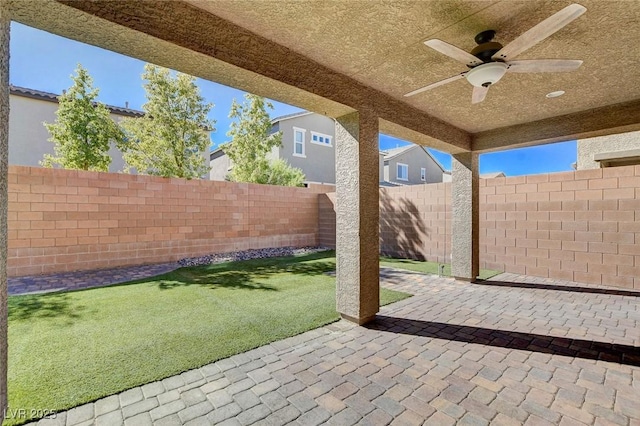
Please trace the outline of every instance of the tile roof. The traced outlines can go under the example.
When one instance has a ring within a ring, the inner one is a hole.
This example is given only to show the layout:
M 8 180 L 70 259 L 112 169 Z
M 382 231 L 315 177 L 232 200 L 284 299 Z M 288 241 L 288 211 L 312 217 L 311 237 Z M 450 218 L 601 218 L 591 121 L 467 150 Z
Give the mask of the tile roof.
M 10 94 L 13 95 L 53 102 L 58 103 L 58 95 L 52 93 L 33 89 L 10 85 Z M 111 112 L 119 115 L 139 117 L 144 115 L 144 112 L 128 108 L 109 105 L 105 105 Z

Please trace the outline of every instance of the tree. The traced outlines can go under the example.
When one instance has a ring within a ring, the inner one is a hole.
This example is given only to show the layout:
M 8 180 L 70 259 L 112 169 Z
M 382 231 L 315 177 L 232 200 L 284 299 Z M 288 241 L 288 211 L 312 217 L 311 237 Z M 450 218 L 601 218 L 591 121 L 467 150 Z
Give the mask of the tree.
M 231 181 L 290 186 L 302 186 L 305 177 L 301 170 L 291 166 L 283 160 L 268 161 L 267 154 L 275 147 L 282 145 L 282 132 L 270 133 L 272 127 L 270 118 L 266 108 L 273 108 L 272 104 L 268 102 L 262 97 L 251 94 L 246 94 L 244 103 L 240 106 L 234 99 L 229 116 L 237 121 L 232 122 L 230 130 L 227 134 L 232 140 L 223 145 L 222 149 L 232 162 L 233 166 L 229 177 Z
M 208 152 L 210 144 L 209 132 L 214 130 L 215 120 L 210 120 L 207 116 L 214 104 L 204 102 L 194 77 L 179 72 L 173 77 L 168 69 L 147 63 L 143 76 L 147 100 L 143 107 L 145 115 L 138 118 L 129 118 L 122 121 L 121 125 L 127 137 L 120 146 L 126 165 L 126 172 L 135 167 L 138 173 L 167 177 L 176 177 L 189 179 L 202 177 L 211 169 L 203 154 Z
M 108 154 L 111 140 L 117 144 L 121 142 L 123 138 L 122 132 L 111 118 L 109 110 L 102 104 L 96 102 L 99 90 L 93 87 L 93 82 L 87 70 L 79 64 L 71 77 L 74 84 L 64 93 L 58 97 L 59 106 L 56 112 L 57 117 L 54 123 L 43 123 L 51 135 L 50 141 L 54 143 L 55 155 L 46 154 L 40 164 L 45 167 L 51 167 L 58 165 L 67 169 L 76 169 L 98 171 L 107 171 L 112 158 Z
M 283 186 L 303 186 L 305 178 L 305 176 L 301 169 L 292 167 L 284 159 L 276 159 L 269 164 L 268 167 L 264 168 L 265 173 L 258 183 Z

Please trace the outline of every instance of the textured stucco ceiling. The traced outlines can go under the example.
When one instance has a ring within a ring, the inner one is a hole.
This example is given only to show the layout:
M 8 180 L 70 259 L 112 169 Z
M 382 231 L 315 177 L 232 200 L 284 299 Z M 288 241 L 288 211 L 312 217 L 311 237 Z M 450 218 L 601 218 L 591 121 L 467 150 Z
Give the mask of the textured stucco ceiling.
M 432 115 L 473 133 L 529 122 L 640 98 L 640 84 L 630 83 L 640 81 L 640 1 L 578 1 L 588 9 L 585 14 L 549 38 L 520 55 L 517 59 L 580 59 L 585 62 L 578 72 L 543 74 L 508 74 L 490 90 L 485 103 L 471 105 L 471 85 L 463 80 L 405 99 L 402 94 L 466 70 L 465 66 L 426 47 L 422 42 L 432 38 L 439 38 L 468 51 L 475 47 L 474 36 L 482 30 L 493 29 L 497 31 L 496 41 L 506 43 L 572 2 L 568 1 L 402 1 L 383 2 L 357 1 L 276 2 L 187 0 L 193 4 L 287 47 L 344 74 L 404 101 Z M 545 94 L 562 89 L 567 94 L 557 99 L 546 99 Z
M 516 59 L 580 59 L 585 62 L 577 72 L 552 74 L 508 74 L 490 90 L 486 102 L 471 105 L 471 86 L 463 79 L 407 99 L 402 94 L 462 72 L 465 66 L 424 46 L 423 41 L 436 37 L 470 51 L 474 46 L 473 36 L 484 29 L 497 30 L 496 40 L 504 44 L 572 2 L 544 0 L 473 1 L 469 0 L 370 1 L 302 1 L 204 0 L 164 1 L 12 0 L 12 18 L 28 25 L 125 54 L 335 117 L 357 110 L 366 110 L 380 116 L 380 129 L 385 133 L 454 153 L 470 150 L 484 151 L 640 129 L 640 48 L 640 1 L 579 1 L 588 9 L 587 13 Z M 566 95 L 548 100 L 545 93 L 565 89 Z

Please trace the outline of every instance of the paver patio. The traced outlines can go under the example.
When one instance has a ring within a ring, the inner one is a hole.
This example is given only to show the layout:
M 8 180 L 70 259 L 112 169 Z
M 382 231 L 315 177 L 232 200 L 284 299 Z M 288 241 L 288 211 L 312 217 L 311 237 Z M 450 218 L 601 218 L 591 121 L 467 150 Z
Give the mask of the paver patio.
M 387 287 L 412 293 L 416 296 L 383 308 L 375 322 L 362 328 L 342 321 L 156 382 L 90 403 L 59 414 L 56 419 L 43 419 L 38 424 L 156 425 L 261 424 L 373 424 L 489 424 L 640 424 L 640 293 L 576 285 L 544 279 L 503 274 L 484 284 L 470 284 L 433 276 L 383 269 L 380 282 Z
M 166 273 L 181 267 L 176 261 L 168 263 L 155 264 L 94 270 L 67 272 L 52 274 L 8 278 L 8 294 L 13 295 L 74 290 L 104 286 L 141 279 Z

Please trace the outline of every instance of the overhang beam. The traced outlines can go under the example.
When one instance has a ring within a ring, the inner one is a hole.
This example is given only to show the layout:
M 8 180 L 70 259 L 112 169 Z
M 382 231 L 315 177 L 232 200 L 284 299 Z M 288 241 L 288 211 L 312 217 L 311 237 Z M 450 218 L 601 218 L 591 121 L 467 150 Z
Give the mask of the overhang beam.
M 472 137 L 472 151 L 487 152 L 549 143 L 602 136 L 640 130 L 640 99 L 629 102 L 616 104 L 528 123 L 476 133 Z
M 314 94 L 357 110 L 365 110 L 385 120 L 426 136 L 433 141 L 432 146 L 448 152 L 461 152 L 470 150 L 471 135 L 465 131 L 429 115 L 407 104 L 326 67 L 300 54 L 201 9 L 181 1 L 170 1 L 108 2 L 84 0 L 56 0 L 60 3 L 105 20 L 168 42 Z M 287 99 L 278 99 L 287 103 Z

